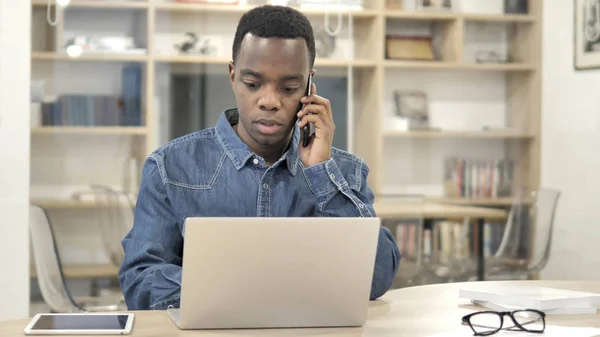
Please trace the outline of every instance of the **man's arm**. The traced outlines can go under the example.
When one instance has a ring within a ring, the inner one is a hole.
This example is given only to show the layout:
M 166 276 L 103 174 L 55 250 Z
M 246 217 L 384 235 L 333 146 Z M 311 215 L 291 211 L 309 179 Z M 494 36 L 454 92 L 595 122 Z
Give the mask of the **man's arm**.
M 126 303 L 129 310 L 165 309 L 169 306 L 179 307 L 183 240 L 160 174 L 156 157 L 149 156 L 144 166 L 136 208 L 133 227 L 122 241 L 125 257 L 119 272 L 119 279 Z
M 367 183 L 367 178 L 369 171 L 368 167 L 361 161 L 359 178 L 357 177 L 358 184 L 352 189 L 333 158 L 304 169 L 304 173 L 311 189 L 317 197 L 316 215 L 327 217 L 375 217 L 376 215 L 373 205 L 374 201 L 374 195 Z M 398 247 L 389 229 L 382 226 L 380 229 L 376 257 L 373 279 L 371 288 L 370 299 L 373 300 L 385 294 L 392 284 L 397 272 L 401 257 Z

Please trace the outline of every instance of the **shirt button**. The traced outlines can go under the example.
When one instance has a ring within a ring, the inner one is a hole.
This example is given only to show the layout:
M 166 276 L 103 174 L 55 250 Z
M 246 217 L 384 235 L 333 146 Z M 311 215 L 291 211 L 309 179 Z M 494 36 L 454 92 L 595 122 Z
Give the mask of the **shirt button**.
M 365 206 L 363 205 L 365 204 L 359 203 L 359 208 L 364 209 Z
M 264 183 L 263 186 L 264 189 L 268 189 L 269 187 L 270 186 L 266 183 Z
M 258 159 L 254 158 L 256 159 L 253 159 L 253 162 L 255 165 L 259 163 Z
M 331 180 L 335 180 L 335 175 L 334 174 L 330 174 L 330 176 Z

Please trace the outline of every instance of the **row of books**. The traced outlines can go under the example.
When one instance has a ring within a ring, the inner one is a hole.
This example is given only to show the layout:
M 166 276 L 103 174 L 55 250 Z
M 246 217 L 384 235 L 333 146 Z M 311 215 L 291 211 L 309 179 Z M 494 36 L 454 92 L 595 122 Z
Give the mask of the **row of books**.
M 447 197 L 484 198 L 489 198 L 508 197 L 512 195 L 512 187 L 514 180 L 514 164 L 512 160 L 502 159 L 483 160 L 451 157 L 445 160 L 444 169 L 445 174 L 444 181 L 444 189 Z
M 423 248 L 422 252 L 424 256 L 431 256 L 443 263 L 452 260 L 463 260 L 477 255 L 482 248 L 484 252 L 484 256 L 489 257 L 495 254 L 498 250 L 503 237 L 506 226 L 504 223 L 486 222 L 483 227 L 483 247 L 479 248 L 478 235 L 479 227 L 474 224 L 465 225 L 459 222 L 440 220 L 433 222 L 431 228 L 424 228 L 422 233 L 423 237 Z M 419 251 L 418 243 L 419 227 L 423 225 L 417 220 L 403 220 L 395 223 L 395 238 L 404 260 L 409 261 L 416 261 Z M 527 252 L 518 252 L 523 256 Z
M 41 122 L 43 126 L 142 126 L 141 73 L 141 67 L 137 65 L 128 65 L 123 68 L 122 75 L 122 90 L 120 94 L 116 95 L 65 94 L 46 101 L 41 104 Z

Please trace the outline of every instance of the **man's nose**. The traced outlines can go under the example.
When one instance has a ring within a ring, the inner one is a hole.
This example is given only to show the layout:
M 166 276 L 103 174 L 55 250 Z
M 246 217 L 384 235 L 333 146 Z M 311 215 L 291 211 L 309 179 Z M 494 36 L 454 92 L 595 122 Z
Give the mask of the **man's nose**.
M 281 104 L 279 94 L 276 90 L 270 89 L 266 89 L 263 93 L 259 101 L 260 109 L 266 111 L 277 111 L 281 108 Z

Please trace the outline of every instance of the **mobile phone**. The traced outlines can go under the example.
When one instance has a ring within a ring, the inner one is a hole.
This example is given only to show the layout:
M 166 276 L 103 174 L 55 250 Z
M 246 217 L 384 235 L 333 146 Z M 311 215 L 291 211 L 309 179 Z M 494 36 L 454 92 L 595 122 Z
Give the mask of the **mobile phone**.
M 309 123 L 303 127 L 303 146 L 306 147 L 309 145 L 312 140 L 312 137 L 314 133 L 314 125 L 313 123 Z M 311 91 L 313 76 L 314 75 L 310 74 L 309 75 L 306 92 L 306 96 L 307 96 L 311 95 Z
M 31 320 L 24 330 L 25 335 L 96 335 L 100 334 L 105 335 L 118 335 L 131 334 L 134 317 L 134 313 L 42 313 L 36 315 Z

